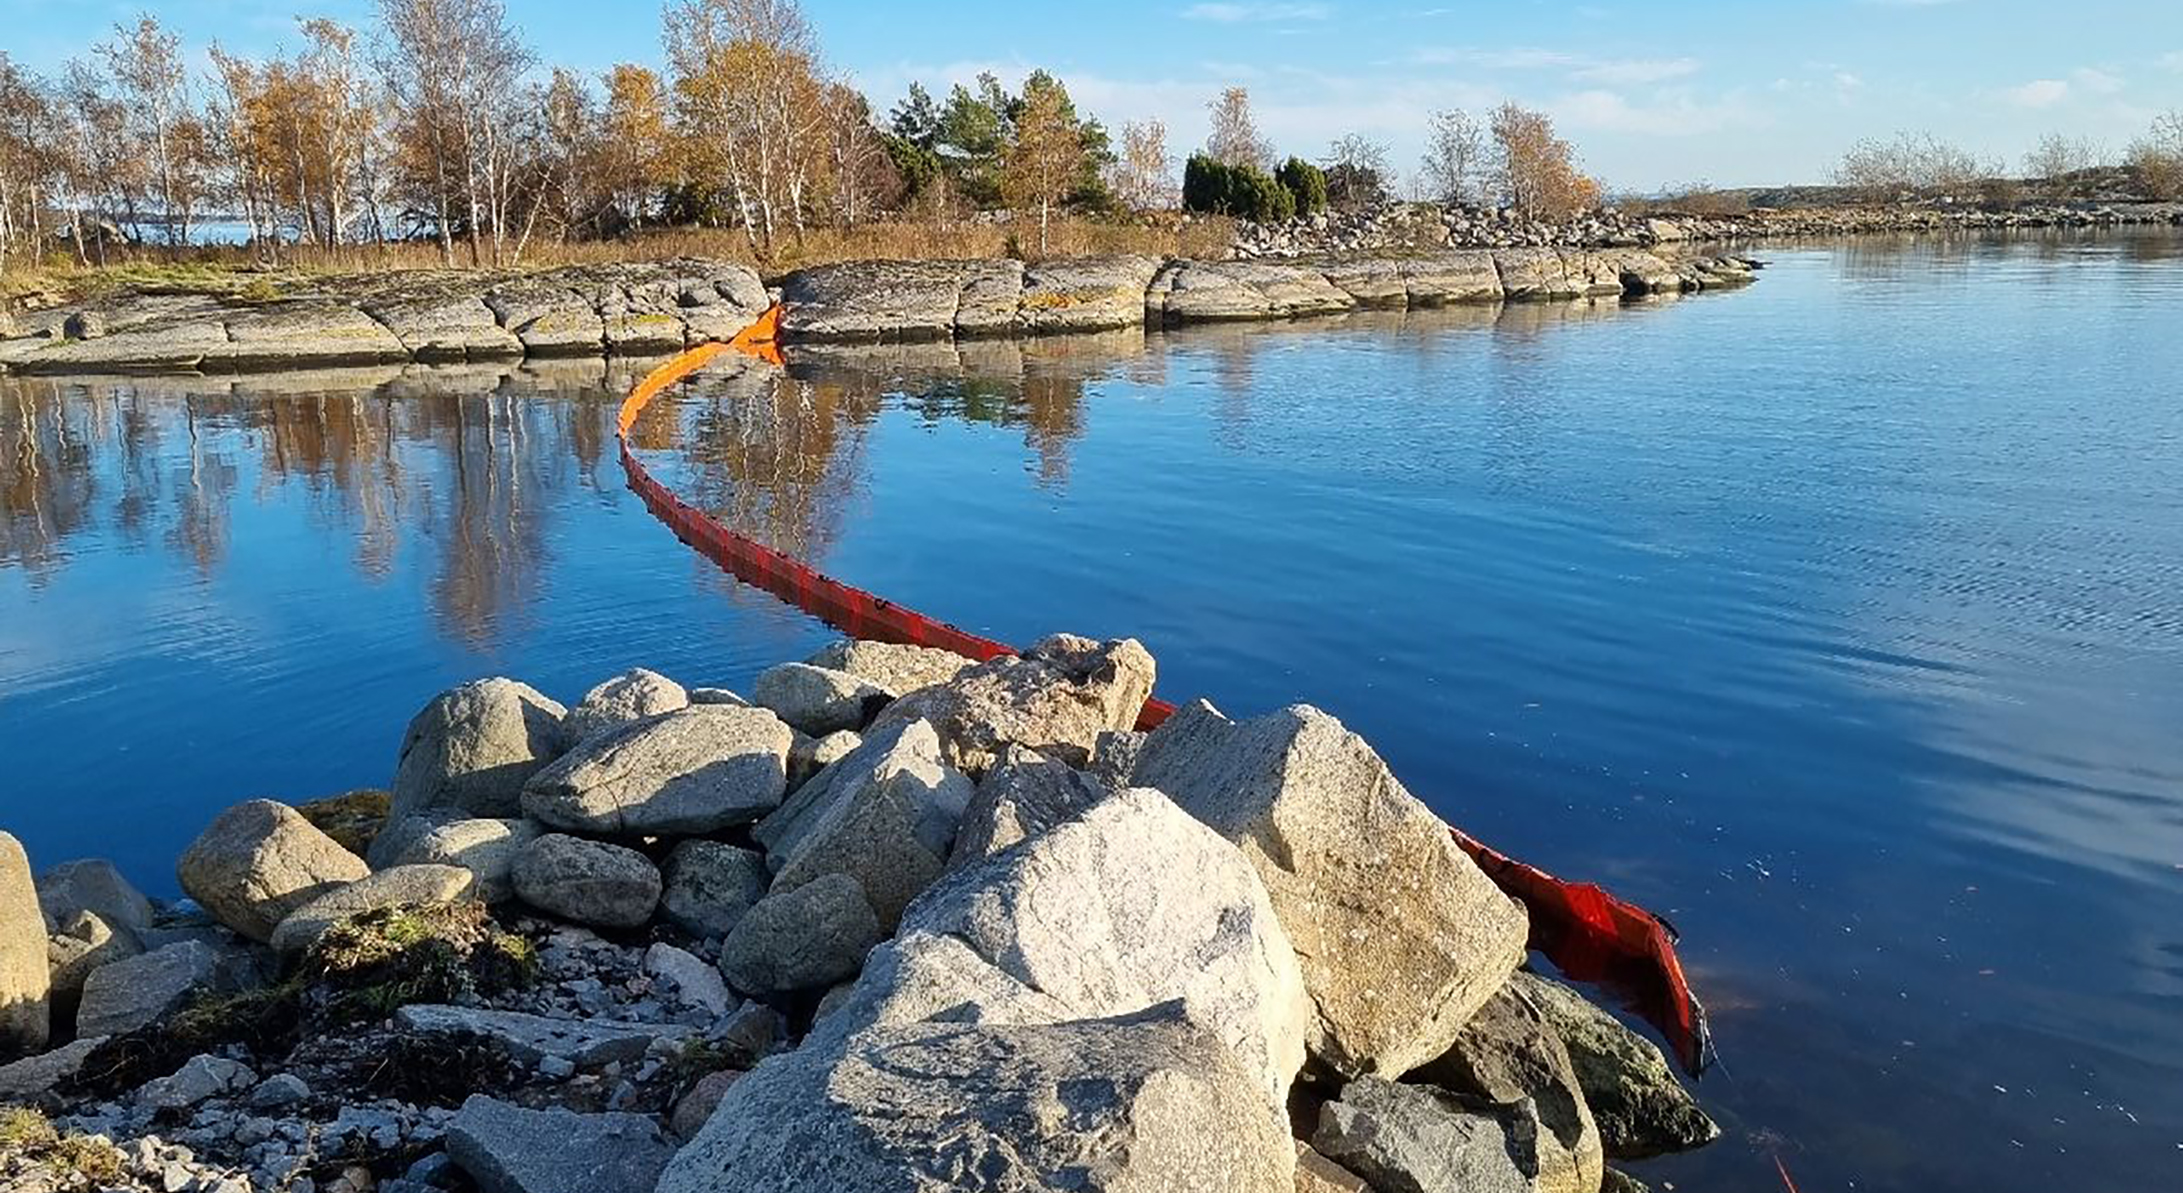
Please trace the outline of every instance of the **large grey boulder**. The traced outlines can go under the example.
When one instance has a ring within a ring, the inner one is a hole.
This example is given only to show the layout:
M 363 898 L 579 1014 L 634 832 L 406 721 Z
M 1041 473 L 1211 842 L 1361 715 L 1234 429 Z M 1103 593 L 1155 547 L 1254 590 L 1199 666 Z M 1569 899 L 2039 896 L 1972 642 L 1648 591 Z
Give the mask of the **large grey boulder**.
M 768 710 L 703 704 L 644 719 L 592 737 L 527 781 L 522 795 L 522 811 L 549 826 L 570 831 L 614 836 L 697 835 L 753 821 L 779 805 L 785 792 L 787 759 L 792 737 L 789 728 Z
M 394 1016 L 398 1028 L 421 1035 L 461 1037 L 494 1041 L 521 1063 L 533 1066 L 550 1057 L 583 1067 L 636 1062 L 662 1047 L 671 1047 L 693 1034 L 689 1026 L 594 1019 L 559 1019 L 519 1012 L 435 1004 L 410 1004 L 399 1009 Z
M 1213 1033 L 1190 1021 L 1178 1006 L 1165 1006 L 1124 1018 L 1054 1024 L 976 1025 L 930 1022 L 873 1029 L 837 1049 L 806 1047 L 769 1060 L 730 1085 L 706 1125 L 669 1165 L 658 1193 L 939 1193 L 944 1190 L 1071 1190 L 1080 1193 L 1293 1193 L 1294 1162 L 1284 1114 L 1262 1096 L 1256 1080 Z
M 817 738 L 841 730 L 860 730 L 897 693 L 850 673 L 801 663 L 783 663 L 760 673 L 752 688 L 752 702 L 773 711 L 791 727 Z
M 572 749 L 587 739 L 641 720 L 685 708 L 690 704 L 688 693 L 682 686 L 656 672 L 639 667 L 605 681 L 591 689 L 577 705 L 567 711 L 561 723 L 561 740 L 563 749 Z
M 885 934 L 894 930 L 904 908 L 944 870 L 972 790 L 967 780 L 939 762 L 939 738 L 923 720 L 872 733 L 871 750 L 861 743 L 828 771 L 825 800 L 792 839 L 767 858 L 778 867 L 772 882 L 777 895 L 832 874 L 844 874 L 857 882 Z
M 970 782 L 940 761 L 941 745 L 930 724 L 915 720 L 879 730 L 797 793 L 794 811 L 783 805 L 797 823 L 775 834 L 770 817 L 756 834 L 769 848 L 768 862 L 776 868 L 772 891 L 781 895 L 827 875 L 845 875 L 856 881 L 885 934 L 892 931 L 905 905 L 943 871 L 959 824 L 972 795 Z M 824 786 L 807 804 L 803 792 Z
M 432 865 L 458 866 L 472 873 L 476 896 L 486 903 L 502 903 L 514 897 L 512 874 L 516 856 L 542 832 L 535 822 L 525 819 L 499 819 L 482 818 L 457 820 L 429 826 L 413 836 L 388 861 L 389 866 Z
M 1367 1076 L 1345 1086 L 1339 1100 L 1324 1104 L 1310 1143 L 1315 1150 L 1367 1180 L 1375 1193 L 1598 1193 L 1597 1170 L 1588 1185 L 1581 1183 L 1577 1168 L 1527 1099 L 1509 1105 L 1461 1096 L 1430 1086 L 1397 1083 Z
M 1566 1157 L 1572 1172 L 1554 1174 L 1553 1186 L 1595 1190 L 1605 1170 L 1601 1136 L 1585 1100 L 1568 1053 L 1524 983 L 1513 978 L 1468 1021 L 1447 1053 L 1403 1078 L 1498 1103 L 1532 1102 L 1540 1122 L 1553 1133 L 1559 1150 L 1545 1149 L 1549 1157 Z
M 921 719 L 933 722 L 952 765 L 973 775 L 981 774 L 1010 743 L 1036 748 L 1074 766 L 1086 764 L 1101 732 L 1133 728 L 1152 689 L 1156 670 L 1152 657 L 1134 638 L 1101 642 L 1062 633 L 1043 640 L 1023 655 L 1000 657 L 968 668 L 946 683 L 908 694 L 887 707 L 873 724 L 873 732 L 885 725 Z
M 725 938 L 755 903 L 764 897 L 773 878 L 761 854 L 721 842 L 695 840 L 679 843 L 665 860 L 661 911 L 676 925 L 697 938 Z
M 806 660 L 809 664 L 853 675 L 900 695 L 949 680 L 971 665 L 972 660 L 944 649 L 852 639 L 838 639 Z
M 285 917 L 271 935 L 270 942 L 277 953 L 296 954 L 308 948 L 336 924 L 362 913 L 403 904 L 431 904 L 452 902 L 472 895 L 476 876 L 463 867 L 435 864 L 419 864 L 393 867 L 323 894 Z
M 914 904 L 897 938 L 875 953 L 871 967 L 826 1028 L 835 1033 L 921 1018 L 947 1008 L 949 1018 L 980 1022 L 1041 1022 L 1112 1017 L 1174 1000 L 1240 1057 L 1270 1105 L 1284 1105 L 1289 1082 L 1303 1061 L 1310 1010 L 1297 960 L 1256 873 L 1239 852 L 1156 790 L 1136 788 L 1114 794 L 1007 850 L 949 876 Z
M 649 920 L 658 903 L 662 887 L 660 872 L 644 854 L 625 847 L 550 832 L 535 839 L 519 852 L 511 875 L 515 892 L 525 904 L 574 922 L 598 927 L 625 928 L 637 927 Z
M 446 825 L 478 818 L 455 807 L 436 807 L 417 813 L 390 819 L 372 839 L 364 855 L 368 864 L 375 870 L 418 859 L 410 858 L 411 850 L 427 835 Z
M 520 814 L 523 784 L 560 753 L 564 708 L 527 685 L 502 677 L 467 683 L 438 695 L 413 718 L 406 730 L 391 791 L 390 823 L 434 808 L 453 808 L 473 817 L 512 817 Z
M 276 926 L 298 908 L 337 887 L 360 880 L 370 873 L 369 866 L 288 806 L 269 800 L 252 800 L 224 810 L 182 855 L 176 867 L 181 888 L 219 921 L 240 934 L 261 943 L 269 941 Z
M 723 942 L 719 966 L 732 986 L 744 993 L 763 996 L 821 989 L 858 973 L 868 952 L 885 937 L 881 925 L 856 880 L 844 874 L 829 874 L 790 890 L 770 893 L 741 916 Z
M 89 859 L 63 863 L 38 876 L 36 882 L 37 896 L 47 918 L 58 925 L 80 910 L 92 912 L 113 927 L 136 933 L 153 926 L 153 909 L 148 899 L 107 859 Z
M 221 951 L 195 940 L 175 943 L 100 967 L 87 975 L 75 1025 L 79 1036 L 104 1036 L 120 1034 L 148 1025 L 185 1006 L 198 991 L 221 989 L 227 985 Z
M 1084 773 L 1022 746 L 1005 747 L 997 763 L 981 780 L 963 816 L 948 863 L 950 870 L 973 864 L 1078 815 L 1109 792 Z
M 1573 990 L 1549 979 L 1519 970 L 1510 985 L 1536 1007 L 1566 1049 L 1582 1094 L 1598 1127 L 1607 1157 L 1637 1159 L 1694 1149 L 1717 1139 L 1721 1131 L 1677 1079 L 1658 1047 Z
M 1157 788 L 1240 848 L 1256 867 L 1300 959 L 1317 1014 L 1310 1047 L 1337 1073 L 1399 1075 L 1444 1053 L 1470 1015 L 1498 990 L 1524 956 L 1528 923 L 1523 909 L 1500 891 L 1454 843 L 1445 824 L 1407 791 L 1361 738 L 1318 709 L 1299 705 L 1240 725 L 1198 700 L 1151 733 L 1138 757 L 1131 781 Z
M 42 1052 L 48 1040 L 50 978 L 46 924 L 31 873 L 27 854 L 16 837 L 0 831 L 0 1056 Z
M 477 1093 L 468 1098 L 447 1127 L 447 1152 L 484 1193 L 651 1193 L 675 1150 L 651 1116 L 625 1113 L 584 1114 L 562 1109 L 530 1110 Z

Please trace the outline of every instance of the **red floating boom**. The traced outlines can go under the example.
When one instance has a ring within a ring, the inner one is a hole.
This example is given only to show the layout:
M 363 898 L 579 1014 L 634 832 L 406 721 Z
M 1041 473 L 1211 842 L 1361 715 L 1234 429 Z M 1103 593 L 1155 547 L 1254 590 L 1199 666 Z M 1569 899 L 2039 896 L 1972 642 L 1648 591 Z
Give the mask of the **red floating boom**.
M 796 559 L 732 531 L 655 480 L 635 457 L 628 434 L 647 402 L 731 349 L 779 363 L 777 305 L 729 344 L 709 343 L 684 352 L 646 375 L 623 404 L 618 421 L 620 456 L 630 487 L 678 538 L 731 574 L 855 638 L 944 649 L 980 661 L 1017 652 L 1009 645 L 973 634 L 834 579 Z M 1527 907 L 1531 948 L 1544 954 L 1566 977 L 1604 986 L 1665 1035 L 1683 1068 L 1695 1077 L 1711 1062 L 1712 1050 L 1703 1009 L 1689 989 L 1675 952 L 1673 930 L 1664 921 L 1592 884 L 1566 883 L 1534 867 L 1509 859 L 1451 827 L 1454 839 L 1504 891 Z M 1150 730 L 1174 712 L 1174 705 L 1152 698 L 1141 712 L 1137 727 Z

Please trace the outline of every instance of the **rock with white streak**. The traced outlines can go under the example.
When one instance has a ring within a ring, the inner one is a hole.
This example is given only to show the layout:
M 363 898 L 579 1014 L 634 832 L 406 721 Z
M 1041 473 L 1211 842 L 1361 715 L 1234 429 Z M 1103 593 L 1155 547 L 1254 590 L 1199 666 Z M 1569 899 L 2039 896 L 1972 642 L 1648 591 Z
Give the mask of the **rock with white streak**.
M 688 951 L 660 942 L 649 946 L 643 964 L 646 973 L 669 984 L 682 1003 L 719 1015 L 725 1013 L 734 1002 L 718 969 Z
M 1255 865 L 1299 955 L 1317 1011 L 1312 1052 L 1338 1073 L 1399 1075 L 1446 1052 L 1466 1020 L 1500 988 L 1526 952 L 1527 916 L 1456 846 L 1445 824 L 1405 790 L 1370 746 L 1331 716 L 1301 704 L 1240 725 L 1201 700 L 1181 710 L 1148 736 L 1131 781 L 1157 787 L 1237 846 Z
M 644 719 L 590 738 L 527 781 L 522 795 L 522 811 L 548 826 L 572 832 L 621 837 L 705 834 L 752 821 L 779 805 L 785 791 L 787 758 L 792 736 L 788 727 L 767 710 L 703 704 Z
M 558 1019 L 524 1013 L 436 1004 L 413 1004 L 400 1008 L 394 1016 L 397 1027 L 412 1033 L 486 1039 L 496 1042 L 521 1063 L 534 1066 L 550 1057 L 583 1067 L 639 1061 L 657 1047 L 674 1045 L 693 1034 L 687 1026 L 592 1019 Z

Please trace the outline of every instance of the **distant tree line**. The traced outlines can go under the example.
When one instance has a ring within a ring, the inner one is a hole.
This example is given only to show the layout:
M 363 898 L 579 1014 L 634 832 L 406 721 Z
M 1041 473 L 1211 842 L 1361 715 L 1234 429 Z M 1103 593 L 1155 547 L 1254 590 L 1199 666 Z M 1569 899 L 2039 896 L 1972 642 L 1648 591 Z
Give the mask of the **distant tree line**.
M 2101 174 L 2119 166 L 2127 171 L 2137 191 L 2152 199 L 2183 200 L 2183 110 L 2161 115 L 2120 157 L 2089 139 L 2054 132 L 2043 137 L 2023 157 L 2020 178 L 2000 159 L 1986 159 L 1929 133 L 1900 132 L 1891 138 L 1861 140 L 1847 151 L 1835 171 L 1835 181 L 1876 202 L 1915 198 L 2017 198 L 2028 183 L 2053 200 L 2091 198 L 2102 182 Z

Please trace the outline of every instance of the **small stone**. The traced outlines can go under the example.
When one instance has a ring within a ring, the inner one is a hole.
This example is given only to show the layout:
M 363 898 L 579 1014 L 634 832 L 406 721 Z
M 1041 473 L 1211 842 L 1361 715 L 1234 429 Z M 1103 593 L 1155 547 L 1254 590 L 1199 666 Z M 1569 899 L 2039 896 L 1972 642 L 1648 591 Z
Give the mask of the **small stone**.
M 681 1002 L 717 1014 L 725 1013 L 733 1000 L 718 969 L 687 951 L 665 943 L 654 943 L 647 951 L 644 961 L 645 972 L 670 982 Z
M 561 1080 L 573 1075 L 577 1067 L 572 1060 L 559 1056 L 546 1056 L 538 1062 L 537 1069 L 540 1074 L 552 1080 Z
M 251 1108 L 261 1110 L 279 1110 L 303 1102 L 311 1096 L 310 1086 L 301 1078 L 291 1074 L 282 1073 L 268 1077 L 250 1092 L 247 1103 Z
M 258 1083 L 258 1076 L 246 1066 L 236 1061 L 212 1055 L 200 1055 L 187 1062 L 173 1074 L 148 1082 L 137 1091 L 139 1105 L 155 1111 L 171 1111 L 191 1107 L 214 1097 L 242 1091 Z
M 702 1077 L 677 1102 L 671 1114 L 671 1129 L 676 1136 L 685 1141 L 693 1138 L 704 1125 L 734 1082 L 745 1074 L 740 1070 L 721 1070 Z

